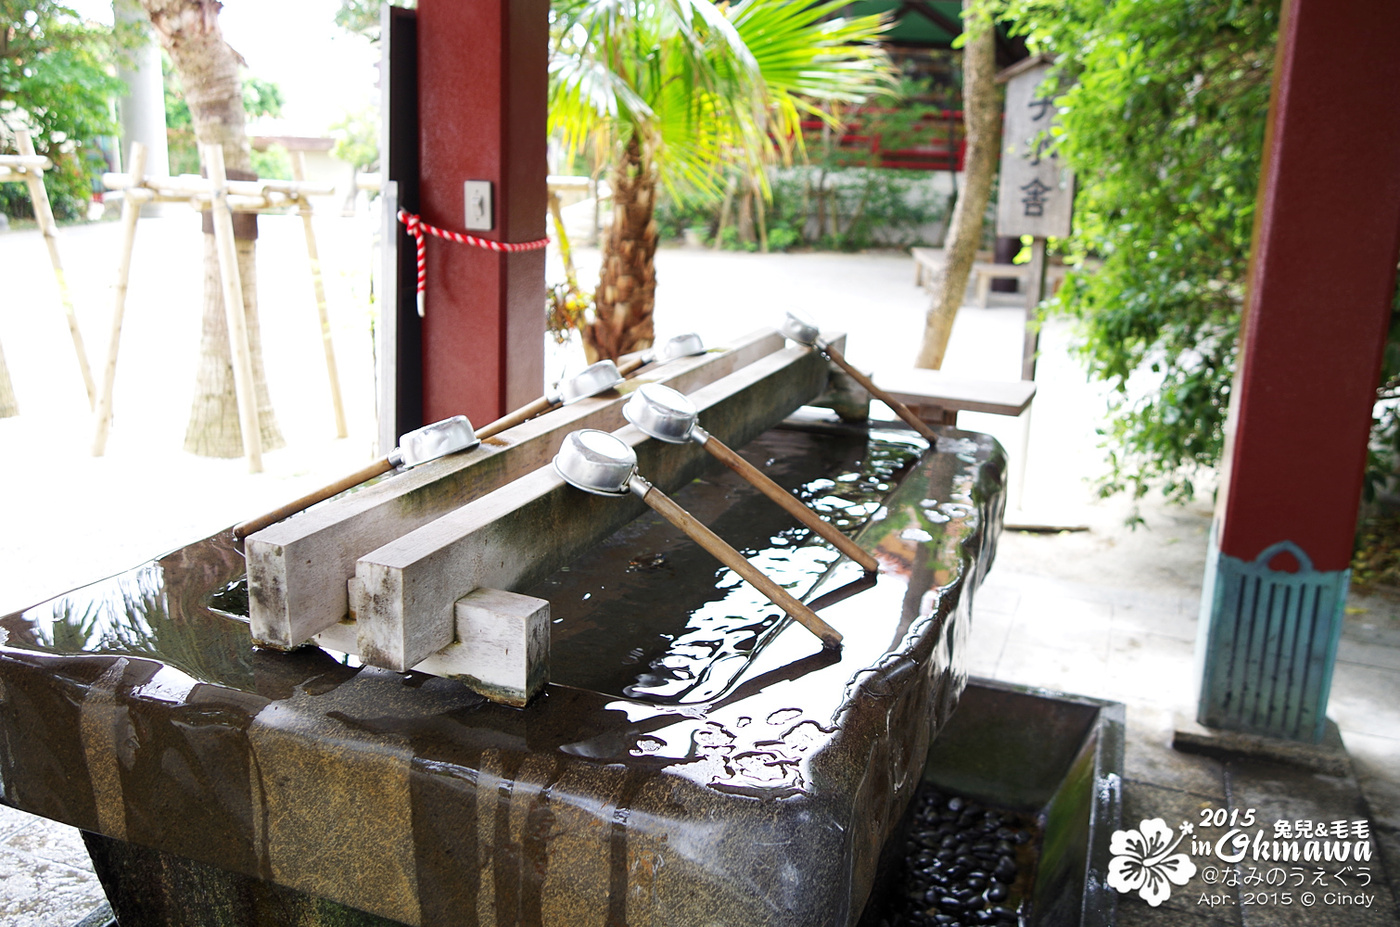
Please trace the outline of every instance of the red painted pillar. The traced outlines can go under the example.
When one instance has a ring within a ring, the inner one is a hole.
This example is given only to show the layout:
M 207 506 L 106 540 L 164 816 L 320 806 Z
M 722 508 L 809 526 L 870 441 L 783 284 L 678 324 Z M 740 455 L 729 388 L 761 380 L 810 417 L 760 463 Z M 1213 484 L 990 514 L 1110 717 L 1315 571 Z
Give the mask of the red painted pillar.
M 495 226 L 475 236 L 520 243 L 546 237 L 546 120 L 548 0 L 418 0 L 418 72 L 420 136 L 420 209 L 425 222 L 450 230 L 465 229 L 464 181 L 491 181 Z M 429 422 L 465 413 L 479 426 L 541 395 L 543 389 L 544 313 L 544 251 L 502 254 L 428 237 L 427 244 L 427 283 L 423 332 L 423 420 Z
M 1400 237 L 1400 110 L 1393 102 L 1400 84 L 1400 4 L 1340 4 L 1319 0 L 1286 0 L 1282 19 L 1238 365 L 1229 412 L 1224 470 L 1205 589 L 1198 657 L 1203 661 L 1200 720 L 1209 725 L 1308 740 L 1320 739 L 1346 590 L 1373 403 L 1389 320 Z

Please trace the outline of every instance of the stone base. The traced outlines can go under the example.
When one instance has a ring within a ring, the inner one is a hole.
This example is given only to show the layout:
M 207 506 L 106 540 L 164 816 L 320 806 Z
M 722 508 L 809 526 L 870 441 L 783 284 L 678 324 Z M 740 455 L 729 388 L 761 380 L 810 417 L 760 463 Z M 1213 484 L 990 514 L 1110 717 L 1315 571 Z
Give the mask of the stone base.
M 1326 720 L 1322 742 L 1317 744 L 1207 727 L 1183 715 L 1176 714 L 1172 747 L 1181 752 L 1224 758 L 1243 756 L 1286 764 L 1336 776 L 1350 775 L 1351 770 L 1350 758 L 1341 739 L 1337 725 L 1331 719 Z

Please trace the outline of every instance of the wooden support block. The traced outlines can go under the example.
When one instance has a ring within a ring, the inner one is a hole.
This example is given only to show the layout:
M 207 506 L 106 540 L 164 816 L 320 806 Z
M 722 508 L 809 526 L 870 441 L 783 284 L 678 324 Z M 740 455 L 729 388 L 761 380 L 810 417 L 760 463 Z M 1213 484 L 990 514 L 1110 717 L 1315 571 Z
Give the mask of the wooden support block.
M 879 385 L 895 398 L 912 408 L 939 408 L 939 418 L 927 420 L 941 423 L 945 412 L 971 411 L 1018 416 L 1029 406 L 1036 392 L 1036 383 L 1029 381 L 985 381 L 948 378 L 939 371 L 911 368 L 880 373 Z
M 412 667 L 451 640 L 454 602 L 475 588 L 516 589 L 526 587 L 563 566 L 640 514 L 645 505 L 634 496 L 610 498 L 587 494 L 565 484 L 549 466 L 537 470 L 363 556 L 355 568 L 365 594 L 356 618 L 359 654 L 366 662 L 401 671 Z M 770 355 L 690 395 L 699 412 L 701 425 L 726 444 L 741 446 L 823 391 L 827 380 L 826 360 L 808 348 L 792 347 Z M 664 491 L 675 489 L 701 473 L 711 458 L 697 445 L 672 445 L 649 439 L 631 425 L 615 432 L 637 450 L 640 474 Z
M 440 677 L 456 679 L 490 700 L 521 708 L 547 685 L 549 674 L 550 633 L 550 603 L 546 600 L 497 589 L 480 588 L 457 600 L 453 605 L 454 629 L 453 641 L 421 662 L 413 669 Z M 341 622 L 314 636 L 317 643 L 334 650 L 359 655 L 355 620 Z M 348 581 L 353 615 L 363 607 L 363 588 L 357 579 Z
M 288 650 L 342 620 L 349 610 L 345 583 L 356 573 L 356 559 L 399 537 L 550 462 L 568 431 L 588 427 L 612 431 L 626 423 L 621 414 L 622 398 L 609 394 L 561 408 L 509 430 L 472 451 L 443 458 L 317 506 L 249 536 L 245 544 L 248 567 L 252 635 L 256 644 Z M 729 349 L 658 365 L 625 385 L 629 390 L 645 382 L 663 382 L 683 392 L 692 392 L 784 347 L 782 336 L 768 328 L 736 340 Z

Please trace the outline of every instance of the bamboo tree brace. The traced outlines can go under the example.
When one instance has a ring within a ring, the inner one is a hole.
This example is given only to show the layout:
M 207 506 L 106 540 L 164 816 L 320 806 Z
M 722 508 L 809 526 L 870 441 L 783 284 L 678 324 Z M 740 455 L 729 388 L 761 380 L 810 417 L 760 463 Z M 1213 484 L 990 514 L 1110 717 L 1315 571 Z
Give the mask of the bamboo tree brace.
M 442 229 L 424 222 L 419 215 L 400 209 L 397 217 L 405 226 L 407 232 L 415 239 L 417 277 L 417 307 L 420 318 L 425 316 L 425 301 L 426 273 L 424 232 L 448 241 L 478 247 L 497 252 L 514 253 L 543 249 L 551 240 L 544 238 L 528 242 L 512 243 L 481 238 L 469 234 Z

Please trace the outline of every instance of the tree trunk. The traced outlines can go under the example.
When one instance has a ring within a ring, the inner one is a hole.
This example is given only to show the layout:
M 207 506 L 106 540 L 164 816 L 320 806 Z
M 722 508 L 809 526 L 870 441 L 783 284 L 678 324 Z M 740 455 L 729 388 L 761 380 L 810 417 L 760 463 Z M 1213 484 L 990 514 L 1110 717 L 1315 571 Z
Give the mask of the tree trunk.
M 19 414 L 18 405 L 9 375 L 2 348 L 0 348 L 0 418 L 11 417 Z
M 250 150 L 245 131 L 239 56 L 223 39 L 216 18 L 221 5 L 217 0 L 141 0 L 164 50 L 169 54 L 190 108 L 197 142 L 221 144 L 229 173 L 251 170 Z M 204 234 L 205 276 L 201 352 L 194 399 L 185 439 L 185 450 L 205 456 L 238 457 L 244 453 L 213 233 Z M 285 445 L 269 399 L 258 332 L 254 240 L 237 241 L 239 270 L 241 278 L 263 449 L 274 449 Z
M 964 107 L 966 131 L 965 175 L 962 192 L 957 200 L 945 240 L 943 271 L 935 278 L 931 303 L 916 366 L 934 369 L 941 368 L 956 315 L 961 305 L 978 247 L 982 238 L 983 220 L 999 158 L 1000 100 L 995 81 L 995 29 L 987 13 L 974 13 L 964 5 L 964 29 L 968 37 L 963 49 Z
M 595 318 L 583 331 L 584 345 L 590 359 L 615 359 L 624 354 L 650 347 L 654 339 L 653 316 L 655 297 L 655 276 L 654 259 L 658 236 L 653 216 L 657 178 L 655 170 L 635 135 L 629 142 L 619 163 L 612 172 L 613 220 L 605 244 L 599 282 L 595 295 Z

